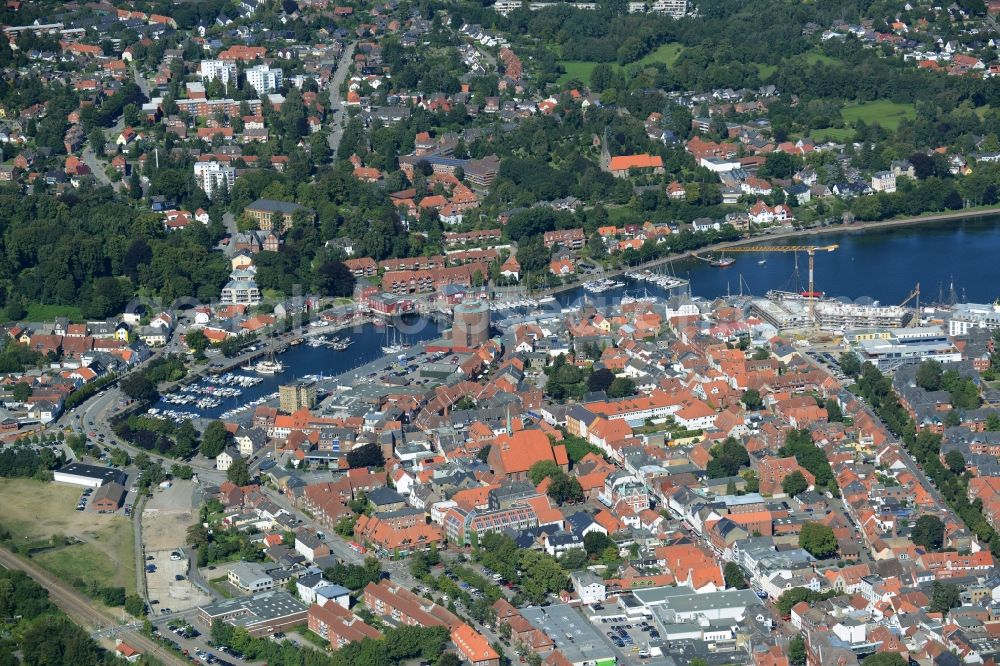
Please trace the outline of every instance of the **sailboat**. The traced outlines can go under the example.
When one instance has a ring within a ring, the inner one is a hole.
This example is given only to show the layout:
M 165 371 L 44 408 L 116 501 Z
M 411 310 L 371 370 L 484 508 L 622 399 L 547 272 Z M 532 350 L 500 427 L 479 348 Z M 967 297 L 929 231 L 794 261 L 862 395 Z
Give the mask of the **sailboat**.
M 386 340 L 387 344 L 381 347 L 384 354 L 398 354 L 408 349 L 409 347 L 396 339 L 396 330 L 394 326 L 391 344 L 389 341 L 388 329 L 386 332 Z
M 735 259 L 731 257 L 727 257 L 724 252 L 719 258 L 714 259 L 709 262 L 711 266 L 723 268 L 727 267 L 731 265 L 735 262 Z
M 284 365 L 275 359 L 275 353 L 272 338 L 267 359 L 258 363 L 254 366 L 254 370 L 259 374 L 266 375 L 274 375 L 284 371 Z

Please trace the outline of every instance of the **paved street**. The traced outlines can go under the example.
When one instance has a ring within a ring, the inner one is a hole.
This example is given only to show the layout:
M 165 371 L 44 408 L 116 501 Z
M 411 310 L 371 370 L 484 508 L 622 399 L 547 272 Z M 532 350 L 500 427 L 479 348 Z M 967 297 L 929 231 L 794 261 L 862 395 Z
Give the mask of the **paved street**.
M 335 158 L 343 133 L 344 124 L 346 123 L 344 102 L 341 98 L 340 89 L 346 79 L 355 48 L 355 42 L 347 45 L 330 83 L 330 109 L 333 116 L 328 138 L 331 151 L 331 159 Z
M 96 155 L 89 145 L 83 149 L 82 157 L 84 162 L 91 171 L 98 182 L 102 185 L 108 185 L 112 187 L 117 191 L 120 189 L 122 183 L 118 182 L 113 183 L 107 176 L 105 170 L 108 164 L 98 159 Z

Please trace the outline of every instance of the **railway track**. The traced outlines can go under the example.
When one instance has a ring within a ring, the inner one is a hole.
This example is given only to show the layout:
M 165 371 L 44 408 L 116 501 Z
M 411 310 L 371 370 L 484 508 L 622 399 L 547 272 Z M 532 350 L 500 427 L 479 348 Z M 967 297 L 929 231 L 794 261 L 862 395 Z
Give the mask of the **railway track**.
M 30 561 L 20 558 L 6 548 L 0 548 L 0 566 L 12 570 L 18 570 L 24 572 L 47 590 L 51 600 L 75 622 L 89 631 L 101 630 L 120 625 L 119 621 L 61 580 Z M 174 666 L 182 666 L 187 663 L 146 636 L 134 631 L 122 629 L 118 633 L 125 642 L 164 663 Z

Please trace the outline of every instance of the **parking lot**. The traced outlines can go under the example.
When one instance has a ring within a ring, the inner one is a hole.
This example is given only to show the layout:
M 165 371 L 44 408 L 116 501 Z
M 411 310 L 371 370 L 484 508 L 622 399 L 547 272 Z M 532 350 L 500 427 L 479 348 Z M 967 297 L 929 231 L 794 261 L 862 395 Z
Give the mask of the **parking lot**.
M 166 607 L 174 611 L 184 610 L 211 602 L 212 598 L 188 580 L 189 560 L 180 549 L 184 546 L 186 530 L 198 518 L 192 506 L 193 486 L 191 482 L 179 481 L 169 488 L 156 491 L 143 510 L 142 519 L 142 531 L 147 587 L 153 617 L 163 614 Z M 181 555 L 180 559 L 171 559 L 171 554 L 176 552 Z
M 152 616 L 189 609 L 204 604 L 210 603 L 212 599 L 188 580 L 189 561 L 180 550 L 161 550 L 152 552 L 147 551 L 144 563 L 149 597 L 152 610 Z M 174 553 L 180 554 L 178 559 Z
M 657 621 L 652 617 L 645 616 L 627 617 L 617 606 L 609 607 L 598 605 L 586 609 L 586 614 L 594 627 L 614 649 L 618 656 L 632 663 L 656 663 L 666 643 L 657 627 Z

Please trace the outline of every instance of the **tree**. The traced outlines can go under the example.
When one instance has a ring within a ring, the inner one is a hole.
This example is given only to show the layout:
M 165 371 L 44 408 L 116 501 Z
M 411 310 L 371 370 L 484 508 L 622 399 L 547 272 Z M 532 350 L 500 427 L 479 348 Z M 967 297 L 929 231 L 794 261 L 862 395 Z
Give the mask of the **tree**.
M 75 625 L 65 617 L 51 616 L 44 616 L 35 621 L 23 634 L 22 647 L 22 662 L 28 666 L 40 666 L 50 664 L 59 664 L 65 666 L 88 666 L 100 663 L 96 645 L 85 631 Z
M 438 659 L 435 666 L 461 666 L 462 660 L 453 652 L 443 652 Z
M 801 634 L 795 634 L 789 641 L 788 653 L 789 663 L 793 666 L 804 666 L 807 657 L 804 640 Z
M 908 666 L 909 662 L 898 653 L 894 652 L 880 652 L 868 656 L 861 662 L 862 666 Z
M 12 393 L 14 400 L 18 402 L 25 402 L 32 394 L 32 388 L 27 382 L 19 382 L 13 386 Z
M 549 486 L 546 494 L 560 505 L 569 502 L 583 502 L 584 496 L 579 480 L 575 477 L 571 477 L 561 470 L 559 472 L 551 476 Z
M 827 417 L 829 422 L 843 422 L 843 414 L 839 404 L 834 398 L 827 398 L 823 405 L 827 412 Z
M 375 443 L 370 443 L 355 449 L 347 453 L 347 461 L 350 469 L 372 467 L 384 467 L 385 461 L 381 447 Z
M 549 460 L 542 460 L 533 464 L 528 471 L 528 475 L 533 485 L 539 485 L 544 479 L 557 474 L 562 471 L 556 462 Z
M 206 427 L 201 440 L 200 449 L 201 454 L 207 458 L 213 459 L 219 455 L 230 443 L 233 435 L 226 429 L 222 421 L 214 420 Z
M 125 611 L 137 618 L 145 616 L 147 613 L 147 608 L 145 603 L 140 596 L 133 594 L 126 597 L 124 605 Z
M 954 474 L 958 475 L 964 472 L 966 467 L 966 462 L 961 452 L 957 450 L 950 450 L 945 456 L 945 462 L 948 467 Z
M 155 385 L 141 372 L 134 372 L 120 379 L 119 386 L 123 393 L 130 398 L 137 401 L 154 402 L 158 397 L 158 393 Z
M 201 356 L 208 346 L 209 342 L 203 331 L 200 329 L 196 329 L 188 332 L 185 337 L 185 342 L 188 347 L 195 352 L 196 355 Z
M 734 438 L 730 436 L 720 444 L 714 445 L 710 451 L 712 457 L 706 468 L 709 478 L 720 478 L 737 475 L 742 467 L 748 466 L 750 462 L 749 455 L 744 446 Z
M 329 261 L 324 263 L 316 270 L 315 277 L 316 287 L 322 295 L 329 297 L 348 297 L 353 294 L 355 279 L 354 275 L 342 262 Z
M 802 527 L 799 537 L 799 546 L 818 559 L 829 557 L 837 552 L 837 542 L 831 527 L 818 523 L 806 522 Z
M 763 401 L 758 390 L 753 388 L 749 388 L 744 393 L 741 400 L 747 409 L 752 410 L 760 409 L 763 405 Z
M 241 458 L 234 459 L 227 471 L 227 479 L 234 484 L 238 486 L 245 486 L 250 484 L 250 473 L 246 461 Z
M 605 367 L 593 373 L 588 379 L 588 390 L 592 392 L 605 391 L 610 387 L 615 379 L 614 374 Z
M 945 613 L 952 608 L 960 606 L 961 602 L 958 587 L 954 584 L 935 581 L 932 586 L 932 592 L 929 610 L 933 612 Z
M 927 360 L 920 363 L 918 367 L 915 379 L 917 385 L 928 391 L 935 391 L 941 389 L 942 379 L 942 367 L 939 362 L 932 360 Z
M 609 547 L 615 547 L 614 543 L 605 533 L 598 531 L 588 532 L 584 537 L 584 548 L 588 556 L 598 556 Z
M 746 589 L 748 585 L 745 575 L 741 567 L 736 562 L 727 562 L 724 568 L 724 579 L 727 588 Z
M 631 396 L 636 393 L 636 387 L 633 379 L 625 377 L 616 377 L 611 384 L 607 391 L 608 397 L 613 399 Z
M 782 483 L 782 490 L 790 497 L 794 497 L 808 489 L 808 482 L 800 470 L 796 470 L 786 476 Z
M 944 525 L 942 521 L 935 516 L 927 514 L 918 518 L 912 530 L 911 539 L 915 545 L 923 546 L 928 551 L 939 550 L 943 544 L 944 536 Z
M 838 359 L 838 363 L 842 372 L 849 377 L 857 377 L 861 371 L 861 363 L 857 356 L 849 352 L 843 352 Z

